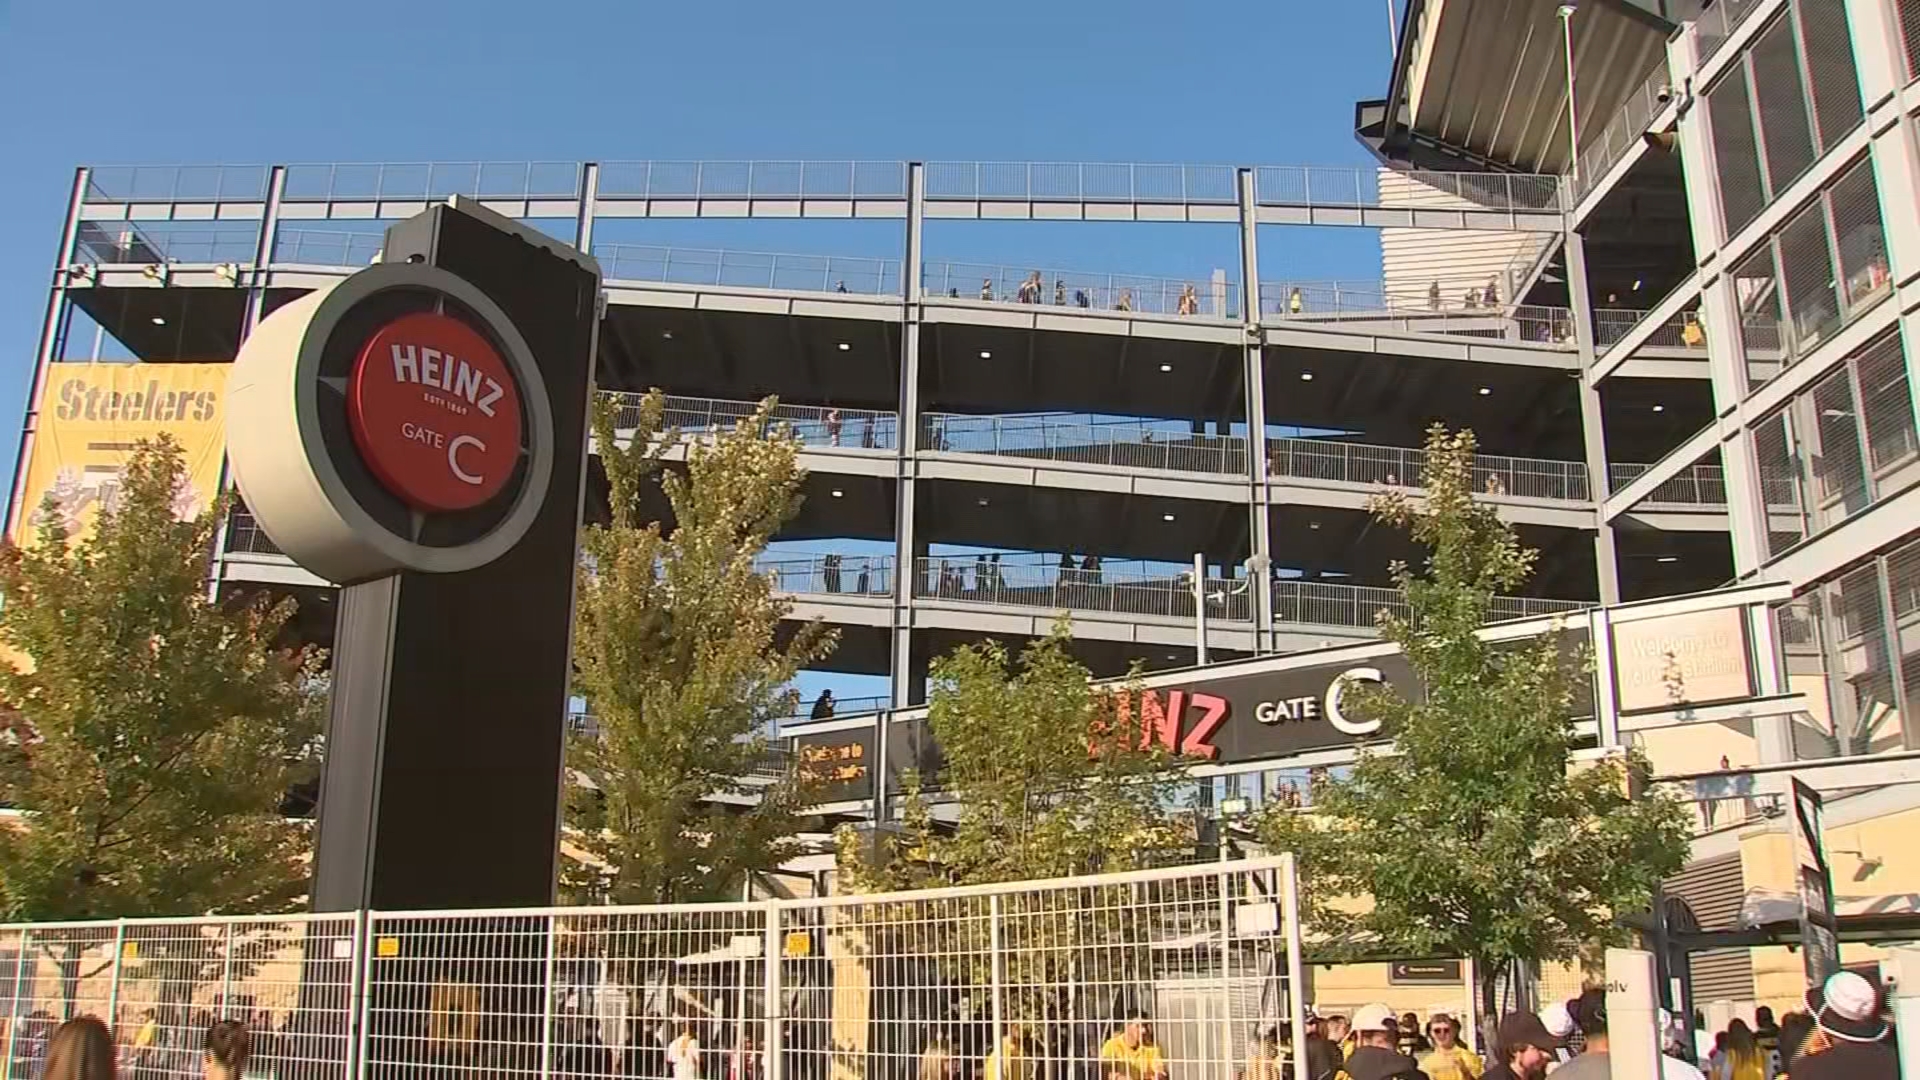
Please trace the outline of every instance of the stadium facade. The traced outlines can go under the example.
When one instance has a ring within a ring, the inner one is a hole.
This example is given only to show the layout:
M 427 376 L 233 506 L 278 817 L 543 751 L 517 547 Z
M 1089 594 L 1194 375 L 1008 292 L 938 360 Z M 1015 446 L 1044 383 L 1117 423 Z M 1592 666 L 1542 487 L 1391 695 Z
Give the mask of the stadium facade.
M 1593 647 L 1598 669 L 1583 724 L 1597 756 L 1637 745 L 1697 808 L 1694 861 L 1672 886 L 1707 927 L 1731 926 L 1754 890 L 1791 890 L 1792 857 L 1780 804 L 1792 776 L 1823 789 L 1842 907 L 1920 892 L 1920 862 L 1895 838 L 1920 821 L 1920 743 L 1905 718 L 1920 679 L 1920 440 L 1909 346 L 1920 301 L 1920 8 L 1891 0 L 1533 3 L 1516 19 L 1493 0 L 1410 0 L 1384 99 L 1356 106 L 1356 130 L 1378 167 L 880 162 L 598 162 L 80 168 L 52 270 L 8 527 L 21 530 L 51 492 L 76 521 L 105 496 L 128 441 L 165 428 L 187 444 L 199 501 L 222 485 L 222 368 L 264 313 L 377 258 L 381 225 L 460 193 L 595 253 L 607 280 L 598 387 L 617 396 L 662 386 L 681 427 L 729 423 L 769 392 L 804 439 L 808 500 L 767 565 L 801 617 L 841 628 L 828 670 L 890 677 L 891 695 L 787 728 L 789 752 L 842 778 L 829 813 L 884 821 L 904 769 L 938 767 L 920 706 L 929 659 L 966 640 L 1034 638 L 1068 609 L 1080 656 L 1101 676 L 1141 661 L 1186 717 L 1175 738 L 1224 808 L 1299 795 L 1311 771 L 1349 761 L 1358 737 L 1335 722 L 1341 677 L 1395 678 L 1393 650 L 1374 641 L 1373 613 L 1398 604 L 1385 570 L 1410 547 L 1369 520 L 1366 500 L 1385 485 L 1419 489 L 1421 431 L 1436 420 L 1479 434 L 1478 488 L 1543 556 L 1527 595 L 1502 599 L 1494 634 L 1524 636 L 1562 619 Z M 1230 265 L 1197 281 L 939 262 L 924 251 L 928 224 L 953 221 L 1167 223 L 1232 232 Z M 640 246 L 649 219 L 800 219 L 894 230 L 886 254 L 784 255 Z M 295 591 L 309 637 L 331 637 L 330 587 L 281 556 L 240 507 L 216 552 L 219 589 Z M 1382 277 L 1366 282 L 1279 279 L 1261 259 L 1301 225 L 1379 230 Z M 1731 1001 L 1784 999 L 1800 964 L 1779 947 L 1695 958 L 1696 996 Z M 603 513 L 604 479 L 589 479 L 588 513 Z M 1196 622 L 1213 666 L 1196 671 Z

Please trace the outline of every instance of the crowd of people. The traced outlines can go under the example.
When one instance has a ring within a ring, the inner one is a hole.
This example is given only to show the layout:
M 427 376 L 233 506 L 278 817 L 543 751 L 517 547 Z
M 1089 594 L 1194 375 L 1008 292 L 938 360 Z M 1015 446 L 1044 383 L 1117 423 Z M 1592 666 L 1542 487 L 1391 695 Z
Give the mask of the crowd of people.
M 1423 1028 L 1412 1012 L 1396 1016 L 1384 1005 L 1363 1006 L 1351 1017 L 1307 1011 L 1305 1058 L 1311 1080 L 1540 1080 L 1550 1075 L 1556 1080 L 1643 1080 L 1639 1075 L 1614 1071 L 1605 991 L 1591 988 L 1573 1000 L 1535 1012 L 1512 1012 L 1498 1020 L 1485 1058 L 1467 1045 L 1458 1020 L 1445 1012 L 1432 1013 Z M 1884 991 L 1859 973 L 1841 971 L 1807 993 L 1804 1011 L 1792 1011 L 1776 1021 L 1770 1008 L 1757 1009 L 1752 1025 L 1736 1017 L 1708 1043 L 1661 1011 L 1662 1080 L 1894 1080 L 1900 1075 Z M 1280 1027 L 1267 1027 L 1257 1040 L 1241 1080 L 1292 1080 L 1292 1054 Z
M 123 1075 L 133 1078 L 149 1075 L 181 1076 L 182 1072 L 159 1072 L 153 1058 L 159 1047 L 150 1013 L 134 1029 L 133 1038 L 120 1046 L 99 1017 L 84 1015 L 27 1035 L 28 1045 L 20 1049 L 34 1080 L 114 1080 Z M 197 1071 L 207 1080 L 243 1080 L 253 1056 L 253 1039 L 245 1022 L 225 1018 L 208 1024 L 200 1041 Z

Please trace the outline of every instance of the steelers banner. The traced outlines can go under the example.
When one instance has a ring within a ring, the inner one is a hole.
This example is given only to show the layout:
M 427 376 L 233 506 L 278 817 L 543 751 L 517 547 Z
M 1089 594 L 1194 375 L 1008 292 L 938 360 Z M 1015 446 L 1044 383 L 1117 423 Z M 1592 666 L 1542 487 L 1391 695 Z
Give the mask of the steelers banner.
M 13 531 L 15 542 L 31 542 L 48 512 L 60 515 L 71 537 L 85 533 L 102 509 L 114 505 L 125 465 L 139 442 L 168 434 L 182 447 L 187 481 L 176 497 L 176 512 L 185 519 L 208 508 L 218 491 L 224 446 L 226 392 L 229 364 L 50 364 L 38 408 L 38 420 Z

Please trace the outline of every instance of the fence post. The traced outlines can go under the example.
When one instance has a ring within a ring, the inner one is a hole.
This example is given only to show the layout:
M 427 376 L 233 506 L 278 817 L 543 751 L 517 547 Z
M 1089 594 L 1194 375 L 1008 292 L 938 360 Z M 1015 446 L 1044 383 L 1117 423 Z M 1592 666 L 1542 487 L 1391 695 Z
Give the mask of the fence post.
M 766 906 L 765 919 L 763 1031 L 762 1041 L 764 1065 L 763 1080 L 781 1080 L 783 1073 L 784 1009 L 781 983 L 784 942 L 782 923 L 782 908 L 777 900 L 768 900 Z
M 21 983 L 28 968 L 32 933 L 30 928 L 22 928 L 16 966 L 16 976 L 10 1001 L 5 1044 L 5 1058 L 4 1069 L 0 1074 L 10 1080 L 15 1054 L 15 1044 L 18 1025 L 21 1014 L 19 1008 L 22 989 Z
M 546 930 L 542 987 L 542 1012 L 540 1042 L 541 1077 L 552 1076 L 554 982 L 556 937 L 555 928 L 555 916 L 550 912 L 544 917 Z
M 1231 972 L 1233 911 L 1230 893 L 1231 874 L 1228 870 L 1227 819 L 1215 802 L 1213 809 L 1219 816 L 1219 833 L 1217 837 L 1218 858 L 1221 868 L 1218 876 L 1220 931 L 1219 945 L 1221 1030 L 1222 1041 L 1220 1063 L 1221 1073 L 1229 1073 L 1234 1063 L 1233 1044 L 1233 1002 Z
M 1005 972 L 1004 963 L 1002 921 L 1002 896 L 998 893 L 990 895 L 990 925 L 989 946 L 991 962 L 991 1017 L 993 1028 L 990 1044 L 991 1050 L 1000 1052 L 1000 1060 L 1004 1062 L 1009 1056 L 1003 1051 L 1003 1042 L 1005 1038 L 1003 994 Z M 997 1080 L 991 1076 L 986 1080 Z
M 352 1055 L 347 1080 L 367 1074 L 372 1005 L 369 1000 L 371 981 L 372 959 L 376 951 L 374 932 L 374 911 L 366 910 L 359 913 L 359 922 L 356 945 L 359 971 L 353 985 L 350 1023 L 357 1026 L 355 1041 L 356 1049 Z
M 125 919 L 116 920 L 116 931 L 113 949 L 106 1020 L 111 1034 L 117 1034 L 117 1011 L 126 933 Z
M 1293 1059 L 1294 1080 L 1310 1080 L 1305 1052 L 1306 1040 L 1304 1009 L 1306 995 L 1298 891 L 1298 873 L 1294 855 L 1289 852 L 1284 855 L 1280 870 L 1283 926 L 1285 935 L 1288 993 L 1288 1018 L 1292 1034 L 1291 1042 L 1296 1049 Z

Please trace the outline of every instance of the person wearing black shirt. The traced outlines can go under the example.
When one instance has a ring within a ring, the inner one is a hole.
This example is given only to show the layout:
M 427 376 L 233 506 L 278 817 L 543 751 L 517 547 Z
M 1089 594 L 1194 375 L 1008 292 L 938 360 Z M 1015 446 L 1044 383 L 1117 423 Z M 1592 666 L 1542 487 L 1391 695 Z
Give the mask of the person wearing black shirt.
M 1489 1056 L 1494 1062 L 1483 1075 L 1482 1080 L 1542 1080 L 1560 1042 L 1547 1029 L 1536 1014 L 1525 1010 L 1506 1014 L 1496 1028 L 1495 1041 L 1496 1053 Z

